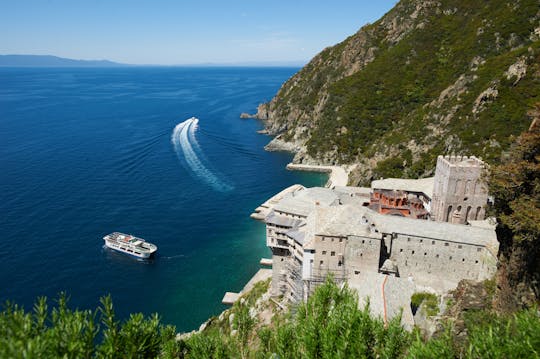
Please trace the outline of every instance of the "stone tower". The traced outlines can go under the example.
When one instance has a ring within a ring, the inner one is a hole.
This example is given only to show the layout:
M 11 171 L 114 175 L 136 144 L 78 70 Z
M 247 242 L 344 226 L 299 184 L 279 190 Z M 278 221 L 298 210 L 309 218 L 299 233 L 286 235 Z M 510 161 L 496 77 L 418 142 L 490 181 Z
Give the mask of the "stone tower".
M 437 221 L 464 224 L 471 220 L 483 220 L 485 215 L 485 206 L 487 202 L 487 187 L 482 177 L 483 171 L 485 165 L 483 161 L 473 156 L 469 157 L 465 156 L 438 156 L 435 174 L 431 217 Z

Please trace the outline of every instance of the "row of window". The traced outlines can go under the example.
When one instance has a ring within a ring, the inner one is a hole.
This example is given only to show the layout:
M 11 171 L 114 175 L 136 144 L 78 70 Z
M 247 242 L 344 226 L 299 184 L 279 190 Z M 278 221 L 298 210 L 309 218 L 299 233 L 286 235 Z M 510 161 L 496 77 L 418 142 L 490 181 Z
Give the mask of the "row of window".
M 441 255 L 437 254 L 436 253 L 435 258 L 440 258 L 440 256 Z M 453 258 L 453 256 L 448 256 L 449 260 L 452 260 Z M 475 264 L 478 264 L 479 262 L 479 260 L 474 260 Z M 462 262 L 464 262 L 467 260 L 464 258 L 462 258 Z M 407 266 L 407 261 L 405 261 L 405 265 Z M 424 256 L 428 255 L 426 254 L 428 253 L 424 253 Z M 414 254 L 414 251 L 412 251 L 412 254 Z
M 451 246 L 450 245 L 450 243 L 448 242 L 444 242 L 444 246 L 447 247 Z M 462 244 L 458 244 L 457 247 L 458 249 L 462 249 L 463 248 Z M 477 247 L 477 252 L 481 252 L 482 248 L 481 247 Z M 437 241 L 433 240 L 431 242 L 432 245 L 435 245 Z M 411 238 L 409 237 L 407 237 L 407 242 L 411 242 Z M 423 243 L 423 239 L 419 239 L 418 241 L 419 243 Z M 402 251 L 404 250 L 399 250 Z
M 302 218 L 306 218 L 301 216 L 285 212 L 277 211 L 275 212 L 278 213 L 280 215 L 288 217 L 301 219 Z
M 324 264 L 324 260 L 320 260 L 319 265 L 320 266 L 322 266 Z M 341 267 L 342 265 L 342 261 L 340 261 L 342 260 L 338 261 L 338 267 Z
M 335 239 L 339 239 L 340 244 L 342 241 L 343 243 L 343 238 L 327 237 L 321 237 L 321 241 L 324 242 L 326 240 L 331 240 L 329 241 L 334 242 Z
M 411 255 L 414 255 L 415 254 L 415 250 L 411 250 Z M 437 254 L 436 253 L 435 258 L 439 258 L 439 254 Z M 404 250 L 405 249 L 400 249 L 400 253 L 402 253 Z M 427 252 L 424 252 L 424 256 L 427 256 Z M 450 256 L 449 258 L 451 261 L 452 257 L 452 256 Z M 478 251 L 482 250 L 480 249 L 482 248 L 478 248 Z M 465 261 L 465 259 L 462 260 Z M 475 262 L 478 263 L 478 261 Z

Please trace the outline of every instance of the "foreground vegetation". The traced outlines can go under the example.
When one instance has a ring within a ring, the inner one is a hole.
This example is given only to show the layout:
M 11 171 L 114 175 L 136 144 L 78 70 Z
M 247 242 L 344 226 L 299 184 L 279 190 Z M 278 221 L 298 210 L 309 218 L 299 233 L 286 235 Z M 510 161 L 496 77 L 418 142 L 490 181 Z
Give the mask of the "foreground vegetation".
M 479 311 L 467 316 L 466 327 L 469 334 L 465 340 L 452 334 L 452 324 L 448 322 L 446 329 L 432 339 L 425 341 L 419 331 L 408 332 L 400 326 L 400 318 L 396 318 L 385 325 L 381 318 L 372 318 L 369 313 L 369 306 L 359 310 L 356 292 L 346 287 L 340 288 L 330 280 L 318 288 L 308 302 L 294 309 L 294 313 L 276 314 L 269 325 L 258 326 L 256 319 L 249 316 L 248 304 L 235 304 L 231 312 L 235 314 L 231 330 L 218 321 L 202 332 L 191 336 L 182 343 L 184 358 L 536 358 L 540 357 L 540 319 L 537 309 L 526 310 L 513 315 L 498 315 L 489 311 Z
M 7 303 L 0 315 L 0 358 L 155 358 L 159 357 L 172 358 L 179 356 L 179 346 L 175 339 L 176 331 L 174 327 L 161 324 L 157 314 L 146 318 L 141 314 L 132 314 L 128 320 L 120 322 L 116 319 L 111 298 L 109 296 L 101 298 L 101 306 L 95 310 L 74 310 L 69 308 L 66 294 L 61 294 L 53 307 L 49 308 L 46 298 L 38 298 L 32 311 L 27 311 L 13 303 Z
M 145 318 L 140 314 L 135 314 L 122 323 L 116 321 L 110 297 L 104 297 L 97 311 L 87 310 L 83 311 L 69 309 L 66 297 L 62 295 L 50 311 L 44 297 L 37 301 L 32 312 L 27 312 L 13 304 L 8 304 L 0 315 L 0 357 L 5 358 L 372 358 L 540 358 L 540 319 L 537 309 L 525 310 L 514 315 L 502 316 L 486 312 L 477 313 L 466 323 L 469 335 L 465 341 L 453 337 L 450 326 L 437 337 L 426 342 L 418 332 L 409 333 L 401 327 L 397 318 L 386 324 L 379 318 L 371 318 L 368 306 L 358 310 L 358 300 L 354 291 L 346 287 L 340 288 L 329 280 L 318 289 L 308 302 L 295 309 L 295 313 L 277 314 L 269 325 L 259 326 L 256 318 L 250 315 L 251 300 L 236 303 L 229 315 L 233 313 L 232 328 L 227 328 L 217 321 L 202 331 L 177 342 L 174 327 L 162 325 L 156 315 Z

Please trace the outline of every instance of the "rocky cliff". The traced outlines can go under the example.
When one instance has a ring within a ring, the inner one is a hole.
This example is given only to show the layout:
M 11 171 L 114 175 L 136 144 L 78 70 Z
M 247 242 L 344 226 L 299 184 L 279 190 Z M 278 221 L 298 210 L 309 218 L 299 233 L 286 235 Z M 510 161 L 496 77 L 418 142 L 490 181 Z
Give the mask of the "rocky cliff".
M 360 163 L 352 180 L 353 184 L 364 183 L 372 178 L 395 176 L 414 177 L 430 175 L 437 155 L 443 153 L 470 154 L 495 162 L 511 142 L 511 138 L 527 128 L 531 120 L 527 114 L 540 100 L 540 9 L 536 0 L 474 2 L 462 0 L 425 1 L 421 0 L 402 0 L 376 23 L 367 25 L 342 42 L 319 53 L 305 67 L 286 82 L 270 102 L 259 106 L 257 116 L 265 122 L 267 132 L 275 137 L 268 149 L 282 148 L 296 152 L 294 163 L 341 164 Z

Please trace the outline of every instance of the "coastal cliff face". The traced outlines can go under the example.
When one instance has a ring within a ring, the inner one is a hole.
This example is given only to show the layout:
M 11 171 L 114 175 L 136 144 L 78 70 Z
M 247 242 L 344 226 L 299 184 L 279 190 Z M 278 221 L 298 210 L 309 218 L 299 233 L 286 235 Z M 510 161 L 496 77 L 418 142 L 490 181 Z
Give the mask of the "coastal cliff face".
M 296 153 L 294 162 L 314 164 L 359 164 L 352 176 L 351 184 L 365 183 L 377 177 L 420 177 L 430 175 L 436 156 L 442 153 L 465 153 L 496 162 L 515 136 L 527 128 L 531 120 L 528 111 L 540 102 L 540 11 L 536 0 L 473 2 L 462 0 L 444 0 L 436 1 L 402 0 L 376 23 L 365 26 L 344 41 L 319 53 L 301 70 L 286 82 L 271 101 L 258 107 L 257 117 L 265 122 L 267 134 L 277 136 L 266 148 L 290 150 Z

